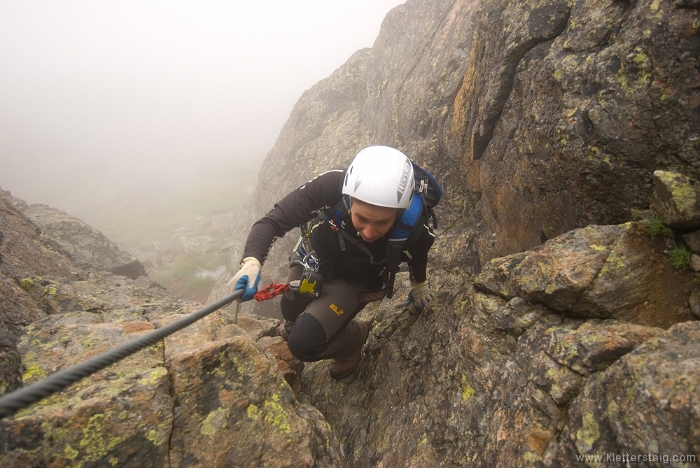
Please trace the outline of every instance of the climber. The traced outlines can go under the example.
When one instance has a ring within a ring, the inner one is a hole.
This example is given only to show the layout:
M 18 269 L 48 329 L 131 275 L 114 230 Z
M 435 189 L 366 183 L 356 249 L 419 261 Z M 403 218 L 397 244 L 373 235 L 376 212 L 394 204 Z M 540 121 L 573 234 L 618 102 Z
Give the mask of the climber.
M 302 226 L 302 237 L 292 255 L 288 279 L 291 289 L 282 296 L 281 309 L 285 322 L 284 330 L 290 351 L 298 360 L 310 362 L 331 358 L 330 377 L 341 379 L 351 374 L 359 363 L 363 346 L 368 337 L 371 325 L 354 318 L 367 303 L 392 294 L 389 276 L 387 255 L 392 235 L 398 224 L 406 228 L 402 215 L 412 210 L 415 186 L 414 169 L 420 170 L 401 151 L 385 146 L 370 146 L 359 152 L 347 170 L 333 170 L 320 175 L 293 191 L 276 204 L 272 210 L 254 224 L 247 238 L 240 269 L 228 283 L 229 290 L 245 289 L 241 301 L 251 300 L 258 288 L 261 266 L 274 240 L 295 227 Z M 411 285 L 409 299 L 421 310 L 434 298 L 426 277 L 428 253 L 435 239 L 423 209 L 413 230 L 412 245 L 395 249 L 401 260 L 408 262 Z

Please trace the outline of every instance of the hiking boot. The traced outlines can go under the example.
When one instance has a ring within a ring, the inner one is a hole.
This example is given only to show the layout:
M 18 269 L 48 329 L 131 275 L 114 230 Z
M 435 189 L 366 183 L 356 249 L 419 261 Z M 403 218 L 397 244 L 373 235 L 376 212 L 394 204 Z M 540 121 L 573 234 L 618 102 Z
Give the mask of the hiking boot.
M 356 322 L 360 329 L 361 342 L 358 342 L 358 344 L 348 355 L 332 359 L 330 367 L 330 377 L 337 380 L 342 379 L 353 373 L 359 363 L 363 346 L 366 341 L 369 334 L 369 327 L 367 323 L 357 320 Z

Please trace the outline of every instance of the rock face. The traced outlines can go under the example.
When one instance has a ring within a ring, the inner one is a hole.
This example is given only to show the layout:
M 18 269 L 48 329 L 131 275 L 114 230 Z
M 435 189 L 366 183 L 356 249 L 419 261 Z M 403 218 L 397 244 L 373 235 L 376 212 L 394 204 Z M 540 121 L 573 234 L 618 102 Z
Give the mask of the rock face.
M 145 269 L 140 261 L 110 241 L 100 232 L 94 229 L 76 217 L 46 205 L 34 204 L 25 208 L 22 212 L 44 232 L 58 243 L 74 264 L 84 269 L 92 268 L 101 271 L 109 271 L 117 275 L 124 276 L 135 279 L 146 274 Z
M 419 315 L 402 307 L 410 283 L 405 273 L 398 275 L 394 300 L 368 305 L 360 317 L 375 323 L 355 374 L 339 382 L 329 378 L 327 361 L 302 366 L 290 358 L 273 330 L 277 322 L 247 313 L 259 309 L 246 303 L 237 325 L 224 310 L 156 346 L 0 424 L 0 463 L 9 466 L 444 466 L 599 466 L 609 463 L 690 466 L 700 456 L 699 337 L 700 289 L 687 266 L 700 249 L 696 219 L 700 113 L 700 19 L 697 1 L 545 0 L 541 1 L 410 0 L 390 12 L 372 49 L 358 51 L 341 68 L 303 94 L 265 161 L 251 205 L 243 210 L 231 243 L 232 264 L 237 264 L 249 226 L 290 190 L 323 171 L 346 166 L 358 150 L 370 144 L 395 145 L 436 175 L 447 192 L 437 210 L 440 226 L 428 273 L 438 298 Z M 0 366 L 7 390 L 32 381 L 187 313 L 194 305 L 173 300 L 146 277 L 131 279 L 79 268 L 64 246 L 22 215 L 19 201 L 0 201 L 3 237 L 0 242 L 4 338 Z M 294 233 L 276 243 L 264 267 L 262 283 L 283 280 Z M 222 276 L 209 301 L 222 297 L 230 274 Z M 631 213 L 651 206 L 655 216 L 633 221 Z M 624 461 L 604 457 L 626 454 L 637 459 Z
M 27 294 L 26 289 L 32 290 L 41 298 L 45 289 L 45 284 L 36 284 L 30 277 L 48 275 L 68 281 L 79 278 L 71 273 L 72 263 L 57 251 L 59 248 L 57 244 L 41 236 L 39 228 L 21 214 L 13 201 L 8 198 L 0 196 L 0 264 L 0 389 L 3 393 L 21 386 L 20 358 L 16 346 L 24 326 L 45 316 L 43 301 L 35 301 Z
M 360 148 L 376 143 L 396 146 L 437 176 L 447 194 L 437 209 L 442 229 L 435 258 L 441 265 L 477 272 L 488 260 L 536 247 L 546 240 L 588 224 L 618 224 L 631 220 L 630 209 L 648 209 L 654 170 L 674 170 L 692 178 L 700 175 L 700 98 L 697 92 L 700 81 L 697 5 L 674 1 L 550 0 L 536 2 L 453 0 L 410 0 L 389 12 L 373 48 L 359 51 L 341 67 L 302 95 L 263 165 L 251 207 L 244 211 L 246 229 L 289 191 L 325 170 L 346 167 Z M 284 262 L 290 245 L 272 251 L 266 273 L 279 280 L 285 276 L 273 269 Z
M 697 230 L 700 226 L 700 200 L 697 199 L 698 193 L 697 181 L 682 174 L 659 170 L 654 172 L 655 191 L 652 201 L 652 208 L 664 223 L 675 228 L 690 230 Z
M 389 12 L 373 48 L 356 52 L 341 68 L 303 94 L 265 161 L 244 228 L 235 234 L 240 247 L 250 225 L 291 189 L 327 169 L 345 167 L 360 148 L 376 143 L 398 147 L 437 176 L 447 193 L 437 210 L 441 228 L 431 256 L 431 282 L 439 292 L 436 306 L 417 317 L 400 307 L 407 285 L 397 288 L 396 301 L 369 308 L 361 314 L 375 323 L 359 370 L 341 384 L 328 378 L 326 362 L 306 365 L 300 398 L 322 410 L 355 466 L 600 466 L 576 456 L 623 452 L 698 455 L 698 416 L 693 394 L 698 348 L 687 345 L 698 330 L 692 313 L 700 314 L 700 300 L 693 274 L 667 256 L 693 242 L 695 195 L 682 195 L 654 171 L 672 172 L 675 182 L 696 179 L 700 166 L 700 68 L 700 17 L 696 2 L 647 0 L 643 1 L 549 0 L 535 2 L 450 0 L 442 1 L 411 0 Z M 264 280 L 282 281 L 295 232 L 275 244 L 263 269 Z M 668 231 L 654 232 L 655 218 L 633 222 L 633 212 L 649 209 L 650 204 Z M 640 362 L 655 362 L 650 378 L 641 378 Z M 227 276 L 209 298 L 221 297 Z
M 344 466 L 339 448 L 322 415 L 312 407 L 299 403 L 285 378 L 298 388 L 296 364 L 274 354 L 277 341 L 265 336 L 278 322 L 246 316 L 235 325 L 231 316 L 222 311 L 51 396 L 9 418 L 0 420 L 0 466 L 153 466 Z M 0 345 L 0 394 L 28 385 L 161 327 L 199 308 L 201 304 L 177 300 L 145 275 L 135 280 L 109 272 L 111 256 L 107 252 L 119 252 L 105 238 L 99 254 L 82 255 L 86 237 L 100 239 L 105 237 L 73 218 L 70 225 L 43 230 L 16 208 L 27 206 L 7 196 L 0 197 L 0 288 Z M 79 225 L 78 236 L 64 235 Z
M 530 302 L 541 303 L 572 316 L 587 318 L 616 318 L 630 322 L 666 328 L 681 321 L 692 320 L 688 308 L 688 298 L 694 288 L 692 278 L 675 270 L 664 253 L 665 245 L 662 241 L 650 242 L 647 223 L 630 223 L 619 226 L 591 226 L 562 235 L 537 249 L 493 260 L 485 266 L 475 283 L 478 288 L 492 294 L 497 294 L 508 300 L 519 296 Z
M 648 208 L 654 170 L 671 168 L 695 177 L 699 167 L 698 115 L 700 74 L 697 63 L 698 40 L 698 11 L 670 1 L 587 1 L 507 2 L 482 3 L 483 13 L 475 20 L 489 24 L 480 28 L 472 49 L 477 52 L 457 99 L 452 127 L 465 160 L 478 174 L 478 181 L 469 188 L 482 194 L 470 217 L 476 239 L 472 249 L 483 264 L 486 259 L 530 248 L 565 231 L 591 224 L 615 224 L 629 220 L 629 210 Z
M 340 385 L 328 377 L 328 363 L 307 364 L 302 379 L 302 400 L 321 409 L 357 466 L 585 466 L 576 456 L 616 454 L 698 454 L 698 414 L 695 392 L 700 353 L 696 341 L 700 323 L 690 315 L 687 302 L 694 286 L 692 272 L 675 270 L 662 252 L 663 241 L 639 234 L 641 224 L 614 226 L 592 226 L 551 239 L 539 249 L 492 260 L 474 282 L 460 271 L 432 271 L 431 279 L 440 292 L 436 305 L 416 317 L 400 306 L 409 282 L 404 277 L 395 301 L 362 311 L 362 317 L 375 323 L 358 372 Z

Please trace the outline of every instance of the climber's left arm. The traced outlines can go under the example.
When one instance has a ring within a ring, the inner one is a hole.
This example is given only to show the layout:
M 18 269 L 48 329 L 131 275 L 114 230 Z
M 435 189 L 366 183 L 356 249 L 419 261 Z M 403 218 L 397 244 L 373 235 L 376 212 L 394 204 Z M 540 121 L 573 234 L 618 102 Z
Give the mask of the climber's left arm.
M 434 242 L 434 234 L 428 226 L 424 224 L 423 229 L 415 244 L 408 252 L 408 262 L 411 285 L 411 290 L 409 294 L 409 301 L 412 299 L 416 304 L 421 309 L 433 299 L 433 294 L 429 286 L 427 278 L 427 273 L 428 253 Z

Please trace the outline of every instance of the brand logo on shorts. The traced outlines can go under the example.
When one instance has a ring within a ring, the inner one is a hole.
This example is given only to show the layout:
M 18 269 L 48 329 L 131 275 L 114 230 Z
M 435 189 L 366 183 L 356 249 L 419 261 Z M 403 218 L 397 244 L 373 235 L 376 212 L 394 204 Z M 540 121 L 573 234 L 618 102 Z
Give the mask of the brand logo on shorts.
M 344 311 L 343 310 L 338 308 L 335 304 L 331 303 L 330 306 L 331 310 L 333 310 L 333 312 L 339 316 L 343 315 Z

